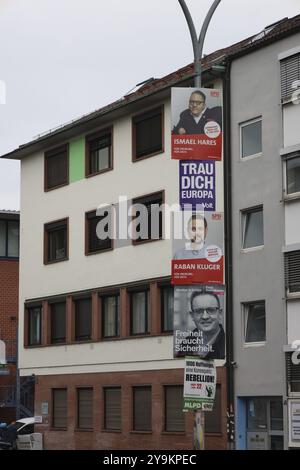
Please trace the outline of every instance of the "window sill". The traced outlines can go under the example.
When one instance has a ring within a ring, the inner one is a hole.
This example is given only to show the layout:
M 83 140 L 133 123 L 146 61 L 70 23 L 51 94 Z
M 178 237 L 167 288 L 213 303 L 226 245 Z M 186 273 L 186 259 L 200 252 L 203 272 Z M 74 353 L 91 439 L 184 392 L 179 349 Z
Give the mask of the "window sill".
M 240 154 L 240 161 L 242 162 L 251 160 L 259 158 L 263 156 L 263 153 L 261 152 L 259 153 L 243 157 Z
M 132 158 L 132 162 L 135 163 L 161 154 L 164 153 L 164 149 L 163 148 L 159 150 L 141 157 L 133 156 Z
M 111 251 L 115 250 L 114 249 L 113 245 L 112 247 L 98 250 L 92 251 L 88 251 L 84 254 L 87 256 L 90 256 L 99 254 Z
M 130 434 L 143 434 L 148 435 L 153 434 L 153 431 L 138 431 L 132 430 L 134 431 L 130 431 Z
M 241 253 L 244 254 L 250 253 L 263 250 L 264 249 L 264 245 L 260 245 L 262 246 L 258 246 L 249 248 L 243 248 L 241 249 Z
M 48 192 L 64 187 L 69 185 L 69 181 L 65 183 L 62 183 L 62 184 L 49 188 L 48 189 L 45 185 L 44 192 Z
M 184 436 L 186 434 L 185 431 L 163 431 L 162 430 L 161 435 L 168 435 L 168 436 L 172 435 L 179 436 L 177 435 Z
M 4 256 L 0 256 L 0 261 L 19 261 L 19 257 L 14 257 Z
M 74 432 L 82 432 L 86 433 L 84 432 L 93 433 L 94 431 L 94 429 L 93 428 L 87 429 L 76 428 L 75 427 Z
M 44 265 L 50 265 L 55 264 L 61 262 L 68 261 L 69 259 L 69 257 L 65 257 L 67 258 L 63 258 L 58 260 L 45 261 L 47 260 L 44 261 Z
M 163 238 L 160 238 L 156 239 L 147 239 L 139 241 L 135 240 L 132 240 L 132 245 L 134 246 L 143 245 L 148 243 L 161 241 L 165 239 Z
M 300 200 L 300 192 L 296 192 L 296 193 L 289 194 L 284 196 L 283 201 L 285 203 L 289 203 L 291 202 Z
M 109 172 L 113 170 L 113 169 L 112 165 L 111 167 L 104 169 L 94 173 L 86 173 L 85 176 L 87 178 L 91 178 L 95 176 L 96 176 Z
M 112 434 L 116 433 L 117 434 L 122 434 L 122 430 L 115 430 L 101 429 L 102 434 L 103 433 Z
M 246 343 L 243 344 L 244 349 L 248 349 L 260 347 L 265 347 L 266 345 L 266 341 L 262 342 L 258 342 Z

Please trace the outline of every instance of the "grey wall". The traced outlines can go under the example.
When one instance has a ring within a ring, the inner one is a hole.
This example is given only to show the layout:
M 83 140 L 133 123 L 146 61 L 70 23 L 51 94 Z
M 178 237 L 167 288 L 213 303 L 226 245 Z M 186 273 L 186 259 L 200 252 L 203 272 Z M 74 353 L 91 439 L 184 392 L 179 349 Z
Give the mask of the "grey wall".
M 234 353 L 237 364 L 235 371 L 235 390 L 237 396 L 274 396 L 285 395 L 285 376 L 283 347 L 286 343 L 286 320 L 283 260 L 282 249 L 284 242 L 284 209 L 282 200 L 282 167 L 278 149 L 283 148 L 282 131 L 282 121 L 280 101 L 280 74 L 278 54 L 300 44 L 300 33 L 238 59 L 232 64 L 231 85 L 232 100 L 231 104 L 232 120 L 231 127 L 232 149 L 233 232 L 234 348 Z M 266 300 L 266 345 L 257 347 L 245 347 L 243 343 L 242 302 Z M 241 210 L 257 205 L 264 205 L 264 249 L 246 253 L 241 252 L 242 241 Z M 261 157 L 245 161 L 240 161 L 239 123 L 255 118 L 262 115 L 263 125 L 263 153 Z

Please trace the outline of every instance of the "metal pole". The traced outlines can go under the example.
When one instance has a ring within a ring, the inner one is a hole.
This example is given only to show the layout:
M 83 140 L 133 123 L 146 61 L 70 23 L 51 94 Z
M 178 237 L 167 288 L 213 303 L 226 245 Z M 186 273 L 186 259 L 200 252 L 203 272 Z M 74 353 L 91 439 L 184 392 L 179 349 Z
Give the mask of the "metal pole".
M 19 339 L 19 330 L 17 326 L 16 340 L 17 339 L 16 351 L 17 355 L 16 364 L 17 368 L 16 366 L 16 419 L 17 421 L 20 417 L 20 403 L 21 399 L 20 386 L 20 380 L 19 361 L 19 343 L 18 345 Z
M 178 0 L 181 7 L 185 16 L 189 29 L 191 37 L 193 47 L 194 55 L 194 61 L 195 75 L 194 84 L 196 88 L 201 88 L 202 84 L 202 76 L 201 78 L 202 71 L 202 67 L 201 63 L 203 52 L 204 43 L 206 36 L 207 31 L 211 20 L 214 13 L 221 1 L 222 0 L 215 0 L 206 16 L 198 39 L 194 23 L 192 17 L 188 8 L 184 0 Z

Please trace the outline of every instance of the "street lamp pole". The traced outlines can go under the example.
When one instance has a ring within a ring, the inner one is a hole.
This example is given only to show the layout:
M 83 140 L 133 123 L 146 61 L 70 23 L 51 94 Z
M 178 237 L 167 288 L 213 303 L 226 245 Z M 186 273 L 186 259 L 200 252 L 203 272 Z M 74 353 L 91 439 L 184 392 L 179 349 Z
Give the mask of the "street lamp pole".
M 202 84 L 202 68 L 201 61 L 203 53 L 204 42 L 206 37 L 207 30 L 211 20 L 214 13 L 221 1 L 222 0 L 215 0 L 208 12 L 205 19 L 198 39 L 196 29 L 192 17 L 188 8 L 186 4 L 185 0 L 178 0 L 181 7 L 185 16 L 189 29 L 191 37 L 193 47 L 194 55 L 194 59 L 195 75 L 194 84 L 196 88 L 201 88 Z
M 209 24 L 215 11 L 222 0 L 215 0 L 209 10 L 203 23 L 200 34 L 198 39 L 195 26 L 190 12 L 186 4 L 185 0 L 178 0 L 186 19 L 190 32 L 194 54 L 194 65 L 195 73 L 194 84 L 195 88 L 201 88 L 202 84 L 202 66 L 201 62 L 203 54 L 204 43 Z M 205 430 L 204 425 L 204 413 L 197 409 L 194 414 L 194 450 L 203 450 L 205 446 L 204 437 Z

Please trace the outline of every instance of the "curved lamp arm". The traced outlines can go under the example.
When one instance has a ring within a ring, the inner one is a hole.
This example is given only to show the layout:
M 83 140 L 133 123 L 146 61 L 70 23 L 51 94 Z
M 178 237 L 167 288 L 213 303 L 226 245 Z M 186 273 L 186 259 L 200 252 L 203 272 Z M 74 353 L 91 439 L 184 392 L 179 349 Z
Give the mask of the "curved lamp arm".
M 195 77 L 195 87 L 200 88 L 202 84 L 201 77 L 202 72 L 202 68 L 201 61 L 203 53 L 203 48 L 207 30 L 213 15 L 221 0 L 215 0 L 210 9 L 205 19 L 198 39 L 194 23 L 192 17 L 188 8 L 186 4 L 185 0 L 178 0 L 186 19 L 189 28 L 193 46 L 194 55 Z

